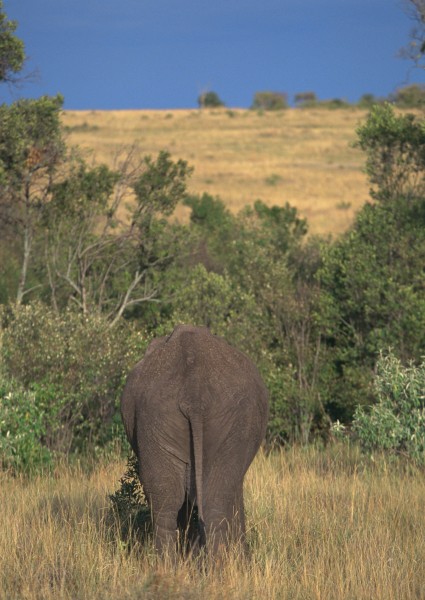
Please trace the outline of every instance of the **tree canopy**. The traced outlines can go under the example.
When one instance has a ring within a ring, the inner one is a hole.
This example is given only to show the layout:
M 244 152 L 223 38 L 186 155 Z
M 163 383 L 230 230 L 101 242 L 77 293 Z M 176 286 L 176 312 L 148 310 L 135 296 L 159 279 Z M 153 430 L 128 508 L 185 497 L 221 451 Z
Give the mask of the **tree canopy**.
M 17 22 L 8 19 L 4 11 L 3 0 L 0 0 L 0 82 L 16 82 L 16 76 L 23 68 L 25 57 L 24 42 L 15 35 L 17 27 Z

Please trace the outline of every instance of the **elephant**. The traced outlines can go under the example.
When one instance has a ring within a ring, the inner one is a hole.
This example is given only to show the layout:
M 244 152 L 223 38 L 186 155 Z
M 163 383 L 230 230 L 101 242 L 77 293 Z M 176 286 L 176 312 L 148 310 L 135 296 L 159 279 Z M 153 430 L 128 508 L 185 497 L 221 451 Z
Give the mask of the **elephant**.
M 175 555 L 180 530 L 186 538 L 189 553 L 205 552 L 215 556 L 233 541 L 243 542 L 245 534 L 245 521 L 243 499 L 243 482 L 245 474 L 258 450 L 265 435 L 268 416 L 268 393 L 256 367 L 247 356 L 227 343 L 224 339 L 212 334 L 208 328 L 189 325 L 178 325 L 170 335 L 154 339 L 149 345 L 144 357 L 129 374 L 121 399 L 121 414 L 128 439 L 138 459 L 140 480 L 152 513 L 155 548 L 160 555 L 171 551 Z M 198 519 L 195 527 L 191 516 L 193 510 L 197 510 Z

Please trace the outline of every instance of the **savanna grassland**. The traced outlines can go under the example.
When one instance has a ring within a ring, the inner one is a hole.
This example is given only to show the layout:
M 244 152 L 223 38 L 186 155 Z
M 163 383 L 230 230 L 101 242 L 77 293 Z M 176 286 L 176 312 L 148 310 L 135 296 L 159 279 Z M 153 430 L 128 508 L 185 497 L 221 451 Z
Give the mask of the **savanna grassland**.
M 423 500 L 425 496 L 425 479 L 411 467 L 379 457 L 372 461 L 361 456 L 354 446 L 331 444 L 325 452 L 309 447 L 258 455 L 247 475 L 245 488 L 250 555 L 246 561 L 233 552 L 222 562 L 203 574 L 195 564 L 185 563 L 174 569 L 166 562 L 157 561 L 150 545 L 121 539 L 109 508 L 108 495 L 116 489 L 124 468 L 123 462 L 116 460 L 98 463 L 90 468 L 58 466 L 53 475 L 26 479 L 1 473 L 0 498 L 0 597 L 8 600 L 177 598 L 240 599 L 353 599 L 396 600 L 425 598 L 425 537 L 423 533 Z
M 218 195 L 234 213 L 259 198 L 269 205 L 283 205 L 287 202 L 296 207 L 302 216 L 307 218 L 310 232 L 321 234 L 337 234 L 348 228 L 355 213 L 367 199 L 369 186 L 364 170 L 365 156 L 359 149 L 353 147 L 356 137 L 355 129 L 366 119 L 367 112 L 354 107 L 339 110 L 311 109 L 292 109 L 274 112 L 220 109 L 153 111 L 144 110 L 124 111 L 65 111 L 63 117 L 70 143 L 92 152 L 95 160 L 112 165 L 119 148 L 136 144 L 142 154 L 156 155 L 160 150 L 168 150 L 174 159 L 182 158 L 195 168 L 189 186 L 189 192 Z M 184 219 L 187 208 L 178 207 L 176 215 Z

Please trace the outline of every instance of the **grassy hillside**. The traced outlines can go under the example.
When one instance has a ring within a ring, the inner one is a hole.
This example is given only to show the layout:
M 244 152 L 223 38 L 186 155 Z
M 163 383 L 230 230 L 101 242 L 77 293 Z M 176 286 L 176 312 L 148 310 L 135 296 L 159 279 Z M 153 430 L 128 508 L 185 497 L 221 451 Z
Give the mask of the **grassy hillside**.
M 89 473 L 78 468 L 60 467 L 53 475 L 27 480 L 0 474 L 0 598 L 25 600 L 100 599 L 129 600 L 138 598 L 231 599 L 312 599 L 401 600 L 425 598 L 425 538 L 423 534 L 423 503 L 425 484 L 423 476 L 376 457 L 374 463 L 360 457 L 356 449 L 336 445 L 323 452 L 311 448 L 277 452 L 268 457 L 260 453 L 246 476 L 246 500 L 251 557 L 245 562 L 233 553 L 212 572 L 203 573 L 193 564 L 180 565 L 175 571 L 168 563 L 157 562 L 151 547 L 121 541 L 108 511 L 107 494 L 114 490 L 123 471 L 122 462 L 100 464 Z
M 267 203 L 281 205 L 287 202 L 297 207 L 302 215 L 308 218 L 311 233 L 338 233 L 346 229 L 351 222 L 355 212 L 368 197 L 368 182 L 363 172 L 364 157 L 360 150 L 353 148 L 356 127 L 364 120 L 366 112 L 354 108 L 338 110 L 310 109 L 266 113 L 244 110 L 105 111 L 66 111 L 63 118 L 69 133 L 69 141 L 82 147 L 93 149 L 95 159 L 111 164 L 118 148 L 136 143 L 143 154 L 155 154 L 162 149 L 167 149 L 173 157 L 186 159 L 195 169 L 190 185 L 190 190 L 197 193 L 206 192 L 220 196 L 234 212 L 260 198 Z M 184 219 L 185 209 L 180 209 L 179 216 Z

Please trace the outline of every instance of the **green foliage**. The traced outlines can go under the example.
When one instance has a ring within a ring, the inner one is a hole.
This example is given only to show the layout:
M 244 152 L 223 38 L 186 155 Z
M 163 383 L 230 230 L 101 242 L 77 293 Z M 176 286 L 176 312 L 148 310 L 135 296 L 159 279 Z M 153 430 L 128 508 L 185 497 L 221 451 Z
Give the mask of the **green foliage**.
M 294 98 L 295 104 L 298 107 L 309 108 L 317 105 L 317 97 L 315 92 L 310 91 L 306 92 L 302 92 L 295 94 Z
M 270 207 L 260 200 L 256 200 L 253 207 L 247 207 L 241 214 L 244 225 L 249 233 L 256 233 L 258 237 L 257 242 L 263 247 L 269 243 L 277 252 L 285 254 L 291 249 L 296 248 L 307 233 L 307 223 L 305 219 L 299 217 L 297 209 L 287 203 L 281 207 L 275 205 Z
M 358 102 L 358 104 L 359 108 L 371 110 L 374 105 L 378 104 L 382 104 L 384 101 L 383 99 L 376 97 L 372 94 L 370 93 L 366 93 L 361 96 L 361 97 Z
M 12 379 L 2 374 L 0 378 L 0 468 L 29 472 L 52 465 L 52 455 L 50 450 L 45 446 L 44 441 L 54 425 L 54 416 L 46 401 L 49 394 L 41 388 L 37 387 L 31 390 L 27 390 Z
M 403 108 L 408 108 L 419 109 L 425 107 L 425 85 L 412 84 L 407 86 L 399 88 L 391 99 L 398 107 Z
M 37 242 L 37 234 L 48 203 L 51 183 L 64 157 L 65 149 L 62 137 L 60 121 L 60 110 L 63 99 L 58 95 L 56 98 L 43 97 L 38 100 L 21 100 L 9 106 L 5 105 L 0 106 L 0 222 L 4 229 L 5 236 L 14 240 L 12 251 L 10 243 L 6 246 L 4 241 L 5 252 L 19 261 L 19 276 L 17 288 L 15 291 L 17 303 L 22 303 L 30 288 L 38 285 L 38 280 L 28 287 L 28 281 L 35 272 L 30 272 L 31 262 Z
M 52 199 L 48 207 L 48 225 L 53 225 L 52 220 L 54 219 L 57 226 L 59 219 L 66 217 L 70 220 L 91 220 L 95 217 L 103 215 L 108 206 L 108 202 L 119 179 L 119 174 L 110 170 L 106 165 L 101 165 L 91 168 L 80 160 L 73 167 L 67 178 L 51 186 Z
M 391 352 L 387 355 L 381 355 L 377 363 L 377 370 L 374 384 L 377 396 L 378 402 L 369 409 L 358 407 L 354 417 L 353 428 L 364 449 L 368 451 L 379 450 L 389 450 L 404 453 L 421 464 L 425 464 L 425 361 L 416 367 L 412 362 L 406 368 Z
M 286 109 L 288 106 L 287 94 L 285 93 L 269 91 L 263 91 L 261 92 L 257 92 L 255 93 L 251 107 L 251 109 L 256 110 L 264 110 L 269 111 Z
M 333 98 L 335 99 L 327 100 L 323 100 L 319 102 L 319 106 L 324 108 L 337 110 L 341 109 L 348 108 L 350 107 L 350 103 L 343 99 L 337 98 Z
M 327 249 L 320 273 L 322 314 L 328 313 L 328 324 L 326 339 L 334 371 L 330 410 L 334 419 L 349 420 L 356 404 L 368 404 L 373 401 L 374 393 L 371 386 L 373 369 L 380 349 L 392 346 L 403 360 L 420 356 L 425 350 L 425 285 L 423 267 L 425 263 L 425 204 L 422 200 L 408 204 L 400 202 L 373 205 L 367 204 L 359 213 L 352 230 Z
M 392 346 L 401 360 L 418 359 L 425 352 L 425 283 L 423 266 L 425 262 L 425 225 L 423 123 L 410 115 L 397 116 L 389 105 L 373 107 L 366 123 L 359 130 L 359 144 L 367 153 L 367 169 L 372 182 L 376 186 L 372 194 L 379 201 L 375 204 L 367 204 L 361 209 L 351 230 L 327 249 L 319 275 L 321 287 L 321 313 L 328 315 L 325 341 L 328 349 L 328 360 L 333 372 L 326 408 L 333 420 L 349 421 L 357 404 L 366 405 L 374 402 L 377 393 L 372 386 L 373 371 L 380 349 Z
M 265 182 L 267 185 L 274 186 L 282 182 L 282 177 L 279 175 L 275 173 L 272 173 L 272 174 L 265 178 Z
M 226 207 L 223 201 L 219 198 L 214 197 L 204 192 L 201 196 L 188 196 L 183 203 L 191 208 L 191 213 L 190 218 L 193 223 L 201 227 L 206 231 L 211 232 L 218 233 L 225 227 L 232 223 L 231 213 Z
M 161 152 L 155 161 L 148 156 L 139 163 L 132 155 L 125 157 L 124 166 L 113 172 L 104 165 L 89 168 L 80 158 L 70 166 L 68 176 L 57 184 L 51 186 L 51 197 L 45 220 L 43 269 L 47 270 L 51 303 L 57 309 L 75 304 L 83 314 L 104 314 L 113 326 L 123 317 L 143 304 L 156 300 L 160 271 L 174 259 L 179 244 L 183 242 L 182 227 L 171 223 L 164 217 L 171 215 L 177 203 L 185 197 L 186 178 L 191 172 L 184 161 L 173 162 L 167 152 Z
M 423 266 L 425 262 L 425 206 L 423 192 L 423 123 L 410 115 L 397 117 L 389 104 L 373 108 L 364 126 L 359 129 L 359 144 L 367 153 L 367 169 L 372 182 L 376 186 L 373 193 L 378 202 L 374 204 L 366 204 L 360 211 L 351 230 L 327 249 L 319 276 L 322 290 L 321 301 L 321 314 L 327 314 L 328 325 L 325 339 L 328 350 L 329 364 L 334 372 L 326 406 L 333 420 L 349 421 L 357 404 L 366 405 L 374 402 L 377 393 L 372 386 L 373 371 L 380 349 L 393 346 L 401 360 L 418 359 L 425 351 L 425 284 Z
M 128 371 L 139 359 L 147 345 L 147 338 L 127 327 L 111 329 L 105 319 L 99 316 L 83 317 L 76 312 L 66 311 L 58 314 L 38 302 L 27 306 L 8 308 L 3 315 L 2 352 L 6 373 L 26 389 L 38 390 L 39 408 L 43 399 L 42 413 L 56 425 L 45 431 L 44 442 L 49 448 L 65 453 L 109 442 L 121 430 L 118 409 L 119 394 Z
M 180 159 L 176 162 L 172 161 L 169 153 L 165 151 L 161 151 L 155 161 L 149 156 L 144 159 L 145 168 L 133 186 L 136 196 L 138 205 L 136 211 L 133 216 L 134 220 L 138 222 L 141 216 L 147 213 L 151 214 L 160 213 L 167 216 L 172 214 L 178 202 L 182 200 L 185 196 L 186 190 L 186 181 L 193 169 L 189 167 L 186 161 Z
M 217 93 L 213 91 L 209 91 L 202 94 L 198 97 L 198 104 L 200 108 L 216 108 L 225 106 L 224 102 L 222 101 Z
M 193 250 L 193 260 L 200 262 L 208 269 L 222 273 L 227 267 L 227 260 L 231 244 L 236 235 L 237 219 L 229 210 L 221 199 L 205 193 L 200 196 L 190 196 L 185 200 L 185 204 L 191 208 L 191 212 L 190 219 L 192 227 L 191 228 L 197 240 L 196 245 Z
M 173 309 L 170 317 L 163 325 L 164 332 L 169 332 L 178 323 L 191 323 L 195 325 L 209 327 L 213 333 L 224 337 L 229 341 L 252 356 L 259 354 L 260 343 L 258 337 L 254 334 L 261 325 L 261 314 L 252 295 L 241 288 L 226 274 L 221 275 L 207 270 L 202 264 L 198 264 L 190 271 L 185 279 L 175 292 L 172 304 Z
M 373 107 L 365 124 L 357 129 L 358 145 L 366 154 L 367 158 L 366 167 L 371 183 L 375 186 L 371 190 L 372 197 L 380 201 L 387 201 L 391 199 L 408 201 L 413 198 L 423 197 L 425 193 L 425 126 L 423 121 L 410 114 L 397 116 L 392 107 L 387 103 L 383 105 L 377 105 Z
M 104 165 L 90 166 L 75 152 L 66 152 L 60 125 L 61 97 L 0 106 L 0 204 L 4 230 L 13 243 L 2 241 L 0 256 L 7 265 L 0 289 L 1 300 L 10 300 L 14 285 L 18 289 L 16 306 L 8 306 L 2 313 L 0 412 L 2 466 L 21 471 L 50 465 L 56 453 L 83 452 L 104 446 L 123 434 L 118 408 L 119 394 L 128 371 L 140 359 L 150 337 L 164 334 L 181 322 L 207 326 L 245 352 L 256 362 L 270 391 L 269 441 L 307 443 L 317 435 L 327 436 L 331 418 L 349 424 L 355 412 L 355 428 L 365 447 L 403 451 L 419 460 L 423 453 L 423 398 L 418 391 L 424 374 L 412 365 L 405 371 L 395 358 L 381 359 L 374 385 L 373 375 L 379 350 L 391 346 L 405 364 L 425 354 L 425 185 L 425 122 L 410 115 L 396 115 L 391 105 L 374 106 L 365 124 L 358 129 L 358 146 L 365 151 L 375 204 L 365 204 L 350 230 L 334 242 L 307 237 L 307 224 L 290 205 L 271 207 L 259 200 L 234 216 L 220 199 L 209 195 L 187 196 L 186 185 L 192 170 L 184 160 L 173 161 L 167 151 L 155 158 L 138 156 L 134 149 L 118 159 L 114 171 Z M 135 464 L 131 463 L 112 502 L 124 528 L 137 517 L 141 505 Z M 287 107 L 286 95 L 262 91 L 255 95 L 253 109 L 272 110 Z M 179 201 L 191 208 L 190 225 L 182 225 L 170 219 Z M 318 102 L 311 92 L 297 96 L 298 105 L 345 106 L 342 101 Z M 271 185 L 278 184 L 278 175 L 272 174 L 265 180 Z M 366 96 L 363 103 L 370 105 L 375 100 Z
M 0 183 L 14 190 L 14 194 L 21 190 L 28 179 L 42 172 L 44 176 L 51 173 L 56 166 L 64 151 L 60 120 L 60 111 L 64 99 L 59 95 L 55 97 L 44 96 L 36 100 L 22 99 L 8 106 L 4 104 L 0 106 Z
M 151 533 L 152 526 L 151 515 L 138 475 L 138 459 L 132 452 L 127 459 L 126 471 L 120 480 L 120 485 L 119 489 L 109 496 L 113 514 L 119 525 L 121 537 L 124 541 L 130 540 L 132 535 L 145 537 Z
M 24 43 L 15 34 L 17 23 L 8 19 L 4 11 L 3 0 L 0 0 L 0 82 L 14 82 L 15 78 L 15 74 L 21 71 L 25 58 Z

